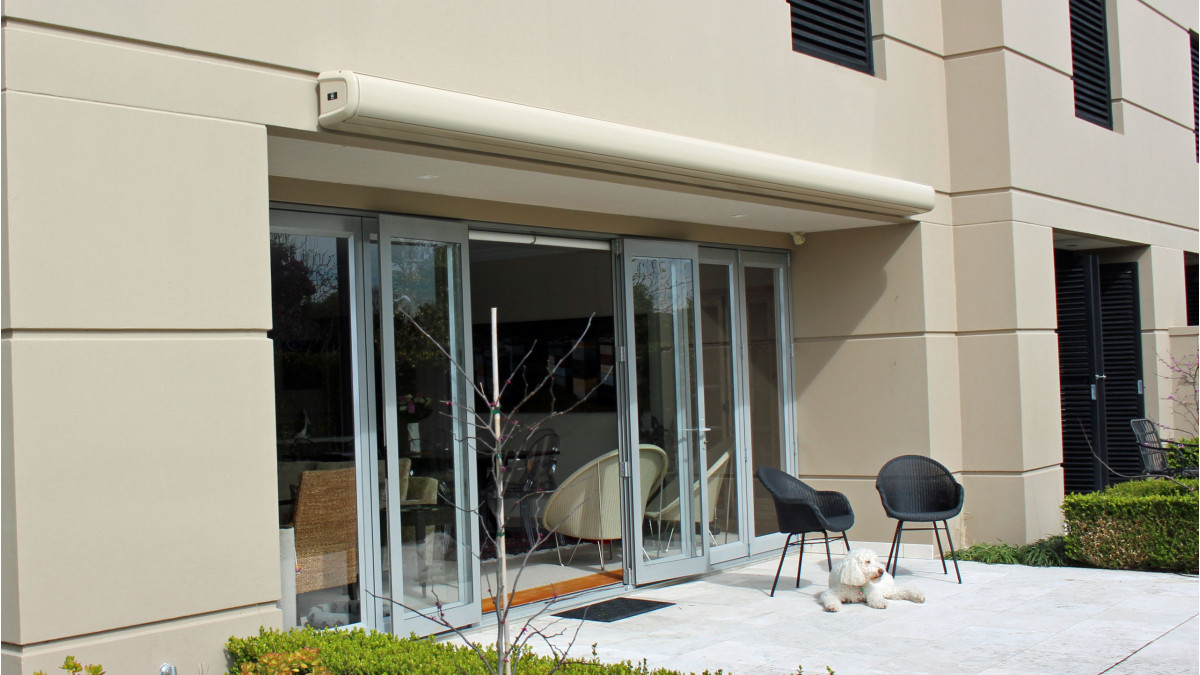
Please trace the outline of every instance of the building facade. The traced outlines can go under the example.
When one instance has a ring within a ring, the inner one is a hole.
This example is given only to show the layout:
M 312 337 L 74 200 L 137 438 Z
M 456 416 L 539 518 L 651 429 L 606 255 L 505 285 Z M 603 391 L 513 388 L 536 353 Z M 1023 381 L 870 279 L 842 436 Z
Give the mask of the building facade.
M 538 541 L 579 591 L 685 577 L 783 546 L 754 469 L 771 465 L 848 496 L 857 513 L 850 539 L 886 548 L 893 530 L 872 487 L 879 467 L 898 454 L 930 455 L 950 468 L 967 490 L 954 541 L 1026 543 L 1060 531 L 1063 492 L 1110 482 L 1091 451 L 1121 467 L 1131 415 L 1176 425 L 1165 359 L 1194 354 L 1197 233 L 1196 3 L 1175 0 L 762 2 L 478 3 L 123 3 L 118 9 L 51 0 L 8 0 L 3 7 L 3 672 L 52 670 L 67 653 L 117 672 L 224 670 L 223 640 L 267 626 L 361 624 L 400 632 L 437 630 L 421 614 L 441 601 L 452 624 L 486 621 L 498 530 L 508 530 L 514 551 Z M 473 386 L 490 391 L 493 352 L 513 385 L 500 406 L 511 412 L 514 483 L 495 485 Z M 500 492 L 514 517 L 478 510 Z M 914 538 L 905 555 L 932 555 L 933 541 Z M 839 24 L 812 10 L 827 4 L 844 13 Z M 490 308 L 498 307 L 499 340 L 491 346 Z

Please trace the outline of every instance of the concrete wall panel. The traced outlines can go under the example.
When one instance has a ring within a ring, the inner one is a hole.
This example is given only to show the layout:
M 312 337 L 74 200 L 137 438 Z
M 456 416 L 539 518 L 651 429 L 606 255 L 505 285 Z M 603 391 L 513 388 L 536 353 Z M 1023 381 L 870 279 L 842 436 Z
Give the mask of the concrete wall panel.
M 1063 475 L 1060 467 L 1052 467 L 1044 470 L 1017 475 L 964 475 L 962 479 L 965 495 L 963 518 L 966 534 L 963 545 L 1000 542 L 1020 544 L 1063 533 L 1061 505 L 1063 497 Z
M 1109 5 L 1116 8 L 1115 16 L 1110 16 L 1109 27 L 1115 27 L 1115 36 L 1110 34 L 1110 42 L 1115 42 L 1115 58 L 1111 60 L 1113 98 L 1125 100 L 1176 123 L 1185 129 L 1191 129 L 1193 124 L 1191 80 L 1190 40 L 1187 32 L 1140 0 L 1119 0 Z
M 10 92 L 5 94 L 9 270 L 6 328 L 77 329 L 244 328 L 268 329 L 271 323 L 268 256 L 266 154 L 265 132 L 261 127 Z
M 900 454 L 930 454 L 929 378 L 926 365 L 927 341 L 922 337 L 892 337 L 843 340 L 815 340 L 798 342 L 795 347 L 799 468 L 801 474 L 841 476 L 873 476 L 886 461 Z
M 921 230 L 917 225 L 899 225 L 890 227 L 867 228 L 838 232 L 814 233 L 792 255 L 792 295 L 794 306 L 794 334 L 797 338 L 915 332 L 925 330 L 925 289 L 921 277 L 923 261 Z
M 16 557 L 19 570 L 20 642 L 29 644 L 278 600 L 279 586 L 273 395 L 270 342 L 260 337 L 179 336 L 18 336 L 11 340 L 12 434 L 16 545 L 4 553 Z
M 951 186 L 954 192 L 1002 188 L 1011 185 L 1011 171 L 1008 145 L 1010 141 L 1005 73 L 1006 61 L 1002 52 L 987 52 L 946 61 L 946 74 L 948 121 L 947 131 L 950 145 Z
M 261 626 L 281 628 L 281 614 L 273 605 L 262 605 L 209 615 L 115 631 L 102 635 L 53 642 L 6 653 L 3 658 L 3 672 L 11 675 L 31 675 L 38 671 L 49 673 L 58 670 L 66 656 L 71 655 L 84 664 L 97 663 L 103 665 L 108 673 L 156 673 L 163 663 L 175 665 L 180 673 L 215 674 L 226 671 L 226 655 L 223 645 L 231 635 L 240 637 L 256 635 Z
M 1006 59 L 1012 186 L 1023 190 L 1160 221 L 1193 227 L 1197 219 L 1197 200 L 1180 197 L 1194 194 L 1198 176 L 1192 130 L 1130 104 L 1122 107 L 1120 128 L 1113 131 L 1075 117 L 1072 83 L 1067 76 L 1015 57 Z

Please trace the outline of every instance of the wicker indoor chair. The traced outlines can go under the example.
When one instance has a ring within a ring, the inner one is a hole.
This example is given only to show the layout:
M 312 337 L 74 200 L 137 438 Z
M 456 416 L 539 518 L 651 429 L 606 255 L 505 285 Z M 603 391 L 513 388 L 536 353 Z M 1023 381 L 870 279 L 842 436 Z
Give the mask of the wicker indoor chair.
M 898 520 L 886 566 L 894 576 L 898 565 L 900 543 L 906 522 L 930 523 L 931 527 L 908 527 L 909 531 L 918 530 L 933 531 L 942 561 L 943 571 L 948 574 L 941 542 L 938 531 L 944 529 L 958 579 L 958 583 L 962 583 L 961 576 L 947 521 L 961 512 L 964 500 L 964 490 L 945 466 L 930 458 L 916 455 L 905 455 L 889 460 L 877 475 L 876 488 L 880 495 L 883 507 L 888 517 Z M 942 521 L 942 527 L 938 528 L 938 521 Z
M 601 570 L 605 569 L 602 543 L 622 538 L 622 515 L 620 495 L 620 477 L 618 451 L 614 450 L 597 457 L 578 469 L 565 479 L 547 501 L 541 517 L 546 530 L 555 534 L 595 542 L 600 550 Z M 660 486 L 667 462 L 666 452 L 654 445 L 642 444 L 638 450 L 641 473 L 640 498 L 643 511 L 653 489 Z
M 321 589 L 354 584 L 358 581 L 357 535 L 358 531 L 356 477 L 354 468 L 323 471 L 306 471 L 301 474 L 293 519 L 297 566 L 296 589 L 297 594 Z
M 647 520 L 656 524 L 656 528 L 661 544 L 661 525 L 664 521 L 670 523 L 671 529 L 664 549 L 669 548 L 676 527 L 681 527 L 681 508 L 677 485 L 673 488 L 669 483 L 659 494 L 675 495 L 671 501 L 657 509 L 651 509 L 648 505 L 644 515 Z M 711 526 L 715 519 L 718 497 L 727 473 L 726 466 L 730 459 L 730 452 L 725 452 L 710 466 L 707 473 L 708 481 L 708 511 L 704 520 L 705 528 L 712 539 Z M 693 512 L 699 524 L 700 498 L 700 481 L 693 481 Z
M 840 533 L 848 551 L 850 547 L 846 531 L 854 525 L 854 515 L 848 499 L 841 493 L 834 491 L 817 491 L 798 479 L 772 467 L 762 466 L 757 469 L 756 477 L 773 498 L 777 516 L 779 532 L 788 534 L 770 594 L 773 597 L 786 555 L 793 538 L 799 534 L 800 557 L 798 562 L 796 587 L 799 586 L 801 569 L 807 534 L 820 532 L 821 536 L 810 543 L 825 542 L 828 563 L 832 569 L 829 531 Z

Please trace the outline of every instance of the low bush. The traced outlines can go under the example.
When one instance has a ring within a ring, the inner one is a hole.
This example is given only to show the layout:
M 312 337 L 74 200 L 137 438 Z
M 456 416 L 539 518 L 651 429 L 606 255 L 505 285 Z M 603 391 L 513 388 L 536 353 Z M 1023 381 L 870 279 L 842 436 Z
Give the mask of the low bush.
M 1097 493 L 1068 495 L 1064 501 L 1063 508 L 1066 531 L 1066 554 L 1071 558 L 1100 568 L 1170 571 L 1197 573 L 1200 535 L 1197 525 L 1200 509 L 1195 479 L 1179 482 L 1163 480 L 1142 480 L 1119 484 Z
M 1021 547 L 1003 543 L 991 544 L 987 543 L 977 544 L 957 552 L 958 559 L 991 564 L 1017 564 L 1042 567 L 1067 566 L 1070 562 L 1065 553 L 1065 541 L 1063 536 L 1054 536 Z M 946 553 L 945 557 L 949 558 L 950 554 Z
M 481 675 L 489 672 L 476 652 L 470 648 L 418 637 L 400 638 L 392 635 L 360 629 L 348 630 L 318 630 L 306 627 L 284 631 L 261 628 L 259 635 L 246 638 L 231 637 L 226 646 L 231 662 L 230 674 L 271 672 L 270 667 L 288 655 L 314 648 L 319 652 L 319 666 L 332 675 Z M 514 670 L 524 675 L 544 675 L 552 672 L 573 675 L 685 675 L 679 671 L 648 668 L 645 664 L 635 665 L 627 661 L 620 664 L 602 664 L 593 658 L 587 661 L 572 658 L 555 671 L 556 659 L 526 652 L 521 655 Z M 495 648 L 488 648 L 484 653 L 494 668 Z M 706 670 L 705 675 L 719 675 L 722 671 L 710 673 Z M 243 672 L 243 663 L 250 667 Z
M 1200 452 L 1198 452 L 1198 446 L 1200 442 L 1197 437 L 1190 437 L 1168 442 L 1178 450 L 1178 454 L 1169 454 L 1166 459 L 1168 466 L 1174 469 L 1185 469 L 1189 468 L 1193 469 L 1198 466 L 1198 457 L 1200 457 Z
M 74 675 L 85 672 L 89 675 L 105 675 L 105 671 L 100 664 L 90 664 L 86 666 L 77 662 L 73 655 L 67 655 L 63 664 L 58 668 Z M 42 671 L 38 671 L 33 675 L 47 675 Z

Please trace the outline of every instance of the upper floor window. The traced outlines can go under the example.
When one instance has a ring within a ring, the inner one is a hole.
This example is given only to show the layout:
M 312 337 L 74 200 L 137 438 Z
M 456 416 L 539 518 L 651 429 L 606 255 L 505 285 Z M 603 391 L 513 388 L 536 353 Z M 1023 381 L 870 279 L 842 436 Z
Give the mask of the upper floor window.
M 794 50 L 869 74 L 874 74 L 873 65 L 869 0 L 788 0 L 791 8 L 792 41 Z
M 1109 129 L 1113 127 L 1109 69 L 1107 29 L 1105 0 L 1070 0 L 1071 37 L 1075 104 L 1076 116 Z

